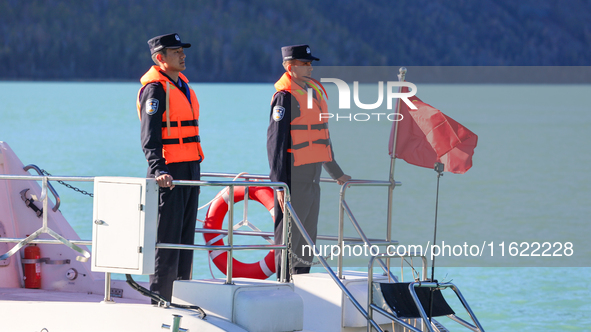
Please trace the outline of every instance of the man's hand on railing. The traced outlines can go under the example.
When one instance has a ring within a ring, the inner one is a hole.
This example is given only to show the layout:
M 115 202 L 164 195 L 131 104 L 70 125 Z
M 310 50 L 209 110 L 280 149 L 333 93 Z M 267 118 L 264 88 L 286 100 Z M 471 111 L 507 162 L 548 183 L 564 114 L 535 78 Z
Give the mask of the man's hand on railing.
M 350 176 L 346 174 L 343 175 L 337 179 L 336 180 L 339 185 L 342 185 L 348 181 L 351 180 L 351 176 Z
M 284 207 L 284 201 L 285 193 L 283 189 L 279 189 L 281 190 L 276 190 L 276 194 L 277 200 L 282 210 Z
M 173 183 L 172 185 L 173 177 L 169 174 L 163 174 L 157 177 L 156 176 L 156 181 L 160 187 L 170 187 L 170 189 L 173 189 L 174 187 Z

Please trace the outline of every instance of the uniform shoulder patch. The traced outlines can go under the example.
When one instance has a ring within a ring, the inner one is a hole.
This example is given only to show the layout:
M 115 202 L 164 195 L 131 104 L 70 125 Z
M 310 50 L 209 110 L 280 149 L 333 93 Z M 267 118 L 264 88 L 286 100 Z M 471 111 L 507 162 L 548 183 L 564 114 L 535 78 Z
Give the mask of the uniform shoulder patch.
M 274 106 L 273 109 L 273 115 L 272 113 L 273 120 L 277 122 L 282 120 L 284 116 L 285 112 L 285 108 L 281 106 Z
M 159 101 L 160 100 L 153 98 L 151 98 L 146 101 L 146 103 L 145 107 L 147 115 L 152 115 L 156 113 L 158 111 Z

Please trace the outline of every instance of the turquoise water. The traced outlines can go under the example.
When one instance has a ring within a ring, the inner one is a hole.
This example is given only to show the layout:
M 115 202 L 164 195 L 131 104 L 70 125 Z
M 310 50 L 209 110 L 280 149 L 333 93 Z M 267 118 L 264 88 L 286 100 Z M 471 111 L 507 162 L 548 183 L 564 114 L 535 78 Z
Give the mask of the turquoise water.
M 459 264 L 452 263 L 436 268 L 436 278 L 457 284 L 487 331 L 550 331 L 591 330 L 590 247 L 587 243 L 591 211 L 590 176 L 591 155 L 588 143 L 591 139 L 590 86 L 514 85 L 419 85 L 419 98 L 439 108 L 480 136 L 472 170 L 463 175 L 447 174 L 441 178 L 437 239 L 479 245 L 484 241 L 493 241 L 496 249 L 499 242 L 573 242 L 575 255 L 561 258 L 512 257 L 499 261 L 479 257 L 463 259 Z M 55 175 L 98 176 L 145 176 L 146 164 L 139 143 L 139 124 L 135 107 L 135 97 L 140 83 L 94 83 L 0 82 L 0 140 L 7 142 L 25 164 L 33 163 Z M 193 84 L 201 105 L 201 135 L 206 156 L 202 168 L 203 172 L 219 172 L 267 174 L 266 138 L 269 104 L 273 90 L 272 84 Z M 432 239 L 436 175 L 433 170 L 418 168 L 397 160 L 396 179 L 404 184 L 394 191 L 394 238 L 405 244 L 423 244 Z M 346 173 L 358 179 L 387 180 L 387 141 L 390 124 L 385 122 L 371 124 L 332 121 L 330 125 L 337 159 Z M 384 236 L 385 191 L 353 188 L 347 197 L 369 237 Z M 58 185 L 57 189 L 62 198 L 61 211 L 84 239 L 91 239 L 92 199 Z M 338 188 L 326 184 L 323 188 L 323 206 L 319 233 L 334 234 L 336 227 L 335 217 Z M 260 229 L 272 230 L 271 217 L 261 208 L 250 203 L 251 219 Z M 197 252 L 193 277 L 200 278 L 211 276 L 206 254 Z M 204 187 L 201 202 L 206 203 L 218 190 Z M 243 260 L 257 261 L 262 253 L 250 252 L 237 257 Z M 85 190 L 92 191 L 92 185 L 75 183 Z M 213 264 L 214 276 L 222 277 Z M 198 217 L 203 220 L 205 213 L 203 209 Z M 411 278 L 408 267 L 404 278 Z

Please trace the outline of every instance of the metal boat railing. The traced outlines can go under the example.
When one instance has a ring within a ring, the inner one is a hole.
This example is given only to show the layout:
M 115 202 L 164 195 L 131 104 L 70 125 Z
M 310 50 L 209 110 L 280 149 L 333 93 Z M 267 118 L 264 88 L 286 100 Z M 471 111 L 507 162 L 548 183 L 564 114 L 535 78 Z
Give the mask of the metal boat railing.
M 76 258 L 81 261 L 87 261 L 91 254 L 78 246 L 81 245 L 92 246 L 92 240 L 67 240 L 48 227 L 47 211 L 49 190 L 58 198 L 49 181 L 86 182 L 94 182 L 94 177 L 49 176 L 37 175 L 24 176 L 16 175 L 0 175 L 0 180 L 17 180 L 40 181 L 42 194 L 35 200 L 43 202 L 43 224 L 41 228 L 26 238 L 0 238 L 0 242 L 17 243 L 13 248 L 0 256 L 0 260 L 5 259 L 13 255 L 28 244 L 64 244 L 82 255 Z M 204 233 L 212 233 L 223 234 L 228 237 L 228 244 L 224 246 L 212 245 L 187 245 L 164 243 L 157 243 L 155 248 L 166 249 L 203 250 L 220 250 L 229 252 L 228 257 L 226 283 L 232 284 L 233 259 L 233 252 L 239 250 L 283 250 L 284 259 L 282 261 L 287 263 L 287 247 L 285 243 L 278 245 L 271 244 L 257 245 L 234 245 L 233 234 L 255 236 L 272 237 L 274 233 L 266 232 L 234 231 L 232 226 L 226 230 L 209 230 L 201 229 L 196 231 Z M 239 176 L 247 181 L 200 181 L 174 180 L 172 184 L 182 186 L 213 186 L 228 187 L 229 192 L 228 215 L 229 220 L 233 220 L 234 210 L 234 186 L 255 186 L 282 187 L 285 191 L 285 202 L 290 202 L 289 188 L 283 183 L 268 182 L 269 176 L 245 174 Z M 318 239 L 336 241 L 342 246 L 344 241 L 371 243 L 379 242 L 384 243 L 382 239 L 368 239 L 361 229 L 344 199 L 344 193 L 345 189 L 341 189 L 341 210 L 345 209 L 361 238 L 351 237 L 344 237 L 343 232 L 343 213 L 339 217 L 339 236 L 318 235 Z M 336 275 L 323 258 L 319 257 L 323 265 L 331 276 L 336 277 L 335 281 L 365 317 L 367 317 L 367 313 L 351 295 L 339 279 L 342 279 L 342 259 L 338 266 L 339 276 Z M 313 243 L 301 225 L 290 204 L 286 204 L 286 220 L 293 220 L 312 246 Z M 342 187 L 353 186 L 389 186 L 390 182 L 376 181 L 351 181 Z M 226 173 L 203 173 L 202 177 L 219 177 L 223 178 L 236 177 L 236 174 Z M 109 293 L 110 274 L 106 273 L 106 297 Z M 37 239 L 43 232 L 56 239 Z M 284 223 L 283 239 L 287 239 L 287 231 L 288 223 Z M 285 274 L 287 269 L 283 268 L 280 280 L 285 282 L 287 279 Z M 248 195 L 245 193 L 245 213 L 247 213 Z M 323 182 L 336 182 L 330 179 L 322 179 Z M 389 241 L 388 244 L 398 243 Z M 34 167 L 29 168 L 39 169 Z
M 196 232 L 222 234 L 228 236 L 228 244 L 223 246 L 215 245 L 187 245 L 164 243 L 157 243 L 155 248 L 166 249 L 199 250 L 215 250 L 228 251 L 226 283 L 232 285 L 233 257 L 234 251 L 245 250 L 282 250 L 283 262 L 287 265 L 287 246 L 285 242 L 279 245 L 272 244 L 254 245 L 234 245 L 233 235 L 272 237 L 274 233 L 268 232 L 234 231 L 231 225 L 234 214 L 234 187 L 239 186 L 251 186 L 282 187 L 285 192 L 285 203 L 284 212 L 285 220 L 289 220 L 297 227 L 308 244 L 313 247 L 314 243 L 294 211 L 291 201 L 289 189 L 285 183 L 269 182 L 267 176 L 261 175 L 240 175 L 225 173 L 203 173 L 202 177 L 229 177 L 242 178 L 247 181 L 202 181 L 174 180 L 172 185 L 187 186 L 211 186 L 228 187 L 228 217 L 230 221 L 227 230 L 213 230 L 197 229 Z M 92 245 L 92 241 L 86 240 L 67 240 L 48 227 L 47 222 L 47 216 L 49 181 L 88 182 L 93 182 L 95 177 L 31 176 L 0 175 L 0 180 L 26 180 L 41 181 L 41 195 L 37 200 L 43 202 L 43 226 L 25 239 L 7 238 L 0 238 L 0 242 L 17 242 L 14 247 L 0 256 L 0 260 L 8 258 L 25 246 L 32 243 L 45 244 L 63 244 L 81 254 L 77 259 L 84 262 L 90 257 L 89 253 L 77 245 Z M 399 182 L 355 180 L 348 182 L 341 186 L 339 208 L 339 225 L 338 236 L 326 236 L 319 235 L 317 239 L 330 240 L 336 240 L 342 250 L 345 241 L 362 242 L 368 245 L 376 243 L 381 244 L 395 245 L 399 242 L 391 240 L 390 212 L 388 214 L 386 239 L 371 239 L 366 236 L 345 199 L 345 194 L 348 187 L 366 186 L 387 187 L 389 191 L 389 198 L 394 187 L 401 186 Z M 372 310 L 382 313 L 381 309 L 370 303 L 367 311 L 341 281 L 343 277 L 343 262 L 341 249 L 336 274 L 321 255 L 317 257 L 328 274 L 367 321 L 369 329 L 374 328 L 378 331 L 383 331 L 372 317 Z M 426 261 L 425 256 L 410 254 L 402 256 L 391 255 L 387 257 L 380 255 L 371 258 L 367 284 L 371 286 L 373 264 L 376 259 L 386 274 L 394 281 L 394 276 L 390 273 L 389 264 L 390 258 L 397 257 L 421 257 L 423 261 L 423 276 L 426 276 Z M 346 213 L 360 237 L 344 237 L 344 217 Z M 469 312 L 478 327 L 475 327 L 458 317 L 450 317 L 464 326 L 482 329 L 460 293 L 456 291 L 460 299 Z M 110 301 L 110 273 L 106 273 L 105 284 L 105 301 Z M 283 240 L 287 239 L 289 223 L 283 223 Z M 287 282 L 286 267 L 282 267 L 280 281 Z M 44 233 L 48 234 L 56 239 L 37 239 L 39 235 Z M 247 213 L 248 195 L 246 191 L 244 213 Z M 451 287 L 456 290 L 452 284 L 438 284 L 438 287 Z M 388 200 L 388 210 L 391 210 L 391 200 Z M 335 182 L 334 180 L 322 179 L 323 182 Z M 432 285 L 422 281 L 422 285 Z M 381 260 L 386 257 L 386 264 Z
M 338 276 L 341 280 L 343 277 L 344 240 L 344 218 L 345 214 L 348 216 L 355 230 L 360 235 L 359 239 L 369 246 L 377 244 L 382 245 L 397 245 L 399 241 L 392 241 L 391 236 L 391 220 L 390 215 L 387 216 L 386 225 L 386 239 L 370 240 L 365 234 L 346 201 L 345 196 L 347 188 L 359 186 L 387 187 L 390 198 L 390 194 L 396 186 L 401 186 L 401 182 L 389 181 L 365 181 L 354 180 L 346 183 L 341 186 L 340 194 L 339 207 L 338 243 L 340 247 L 340 254 L 338 257 Z M 390 274 L 390 277 L 393 278 L 388 265 L 383 263 L 383 261 L 379 260 L 380 264 L 384 270 L 384 272 Z M 390 199 L 388 202 L 388 211 L 390 211 L 392 203 Z
M 0 238 L 0 243 L 16 243 L 16 245 L 7 252 L 0 255 L 0 261 L 10 257 L 27 245 L 35 243 L 40 244 L 62 244 L 67 246 L 81 255 L 77 257 L 77 260 L 86 261 L 91 257 L 89 252 L 79 247 L 78 245 L 92 245 L 92 241 L 88 240 L 69 240 L 64 238 L 56 232 L 48 227 L 48 216 L 46 212 L 48 205 L 48 195 L 49 181 L 90 182 L 94 182 L 94 177 L 37 176 L 5 175 L 0 175 L 0 180 L 41 181 L 41 196 L 35 199 L 37 201 L 42 201 L 43 207 L 42 217 L 43 221 L 42 227 L 25 238 Z M 279 245 L 234 245 L 232 226 L 225 232 L 228 236 L 228 245 L 224 246 L 206 245 L 185 245 L 165 243 L 157 243 L 155 248 L 164 249 L 207 250 L 214 250 L 229 251 L 228 257 L 226 283 L 232 284 L 233 252 L 239 250 L 279 250 L 287 248 L 285 244 Z M 221 186 L 229 188 L 229 220 L 232 220 L 234 211 L 233 201 L 234 199 L 233 191 L 235 186 L 253 186 L 254 182 L 248 181 L 200 181 L 174 180 L 172 184 L 182 186 Z M 255 186 L 281 187 L 285 189 L 287 202 L 290 198 L 289 193 L 289 189 L 286 184 L 282 183 L 268 182 L 257 182 Z M 56 240 L 46 239 L 37 239 L 42 234 L 48 234 Z M 106 273 L 106 283 L 110 284 L 110 274 Z M 284 234 L 287 234 L 287 223 L 284 227 Z M 225 176 L 228 174 L 220 174 L 220 176 Z M 110 292 L 106 292 L 106 298 Z
M 38 230 L 26 238 L 0 238 L 0 242 L 17 243 L 11 250 L 1 255 L 0 259 L 6 259 L 28 244 L 64 244 L 82 255 L 77 258 L 83 262 L 90 257 L 89 253 L 77 245 L 93 245 L 91 240 L 69 240 L 62 237 L 47 226 L 48 189 L 50 185 L 49 181 L 88 182 L 93 182 L 95 177 L 33 176 L 0 175 L 0 180 L 19 180 L 40 181 L 42 193 L 36 200 L 43 202 L 43 226 Z M 234 231 L 232 226 L 225 230 L 198 230 L 204 233 L 215 233 L 227 235 L 229 244 L 224 246 L 212 245 L 187 245 L 164 243 L 157 243 L 155 248 L 166 249 L 203 250 L 220 250 L 229 252 L 228 257 L 226 283 L 232 284 L 233 259 L 232 261 L 234 251 L 243 250 L 283 250 L 283 262 L 287 263 L 287 247 L 285 243 L 278 245 L 265 244 L 261 245 L 234 245 L 233 234 L 270 237 L 274 234 L 267 232 Z M 303 227 L 291 205 L 289 190 L 286 184 L 264 181 L 247 181 L 252 179 L 261 180 L 268 180 L 268 176 L 256 175 L 241 175 L 246 181 L 198 181 L 174 180 L 172 184 L 182 186 L 217 186 L 228 187 L 229 192 L 228 215 L 229 220 L 233 220 L 234 210 L 234 186 L 256 186 L 279 187 L 284 188 L 286 205 L 285 212 L 286 220 L 292 220 L 300 230 L 308 242 L 312 245 L 311 239 Z M 360 238 L 343 236 L 342 228 L 343 222 L 339 223 L 339 237 L 318 235 L 318 239 L 335 240 L 341 245 L 346 241 L 351 241 L 369 243 L 382 241 L 378 239 L 368 239 L 362 231 L 345 202 L 342 201 L 341 206 L 347 209 L 347 213 L 352 219 L 361 236 Z M 360 312 L 367 319 L 367 312 L 351 294 L 343 284 L 323 257 L 318 257 L 328 273 Z M 350 186 L 363 185 L 373 185 L 384 186 L 385 182 L 375 181 L 351 181 L 346 184 Z M 110 301 L 110 273 L 106 273 L 105 300 Z M 220 177 L 235 177 L 237 174 L 217 173 L 204 173 L 203 176 Z M 44 233 L 48 234 L 56 239 L 38 239 L 39 235 Z M 287 239 L 287 231 L 288 223 L 284 223 L 283 239 Z M 285 274 L 287 269 L 283 268 L 280 280 L 285 282 L 287 279 Z M 324 178 L 322 182 L 335 182 Z M 342 272 L 342 264 L 337 267 Z M 370 324 L 378 326 L 373 320 Z M 248 200 L 244 199 L 246 205 Z
M 201 177 L 211 177 L 242 178 L 247 181 L 252 180 L 269 181 L 269 176 L 265 175 L 249 174 L 218 173 L 202 173 Z M 364 238 L 341 236 L 321 235 L 317 235 L 317 240 L 338 241 L 340 237 L 343 241 L 354 242 L 363 242 Z M 241 231 L 233 230 L 233 234 L 238 235 L 268 237 L 274 237 L 274 232 L 252 231 Z M 202 228 L 197 228 L 196 233 L 211 233 L 227 235 L 229 231 L 223 230 L 218 230 Z M 382 185 L 382 181 L 359 181 L 355 181 L 349 182 L 350 185 L 375 183 Z M 384 244 L 382 239 L 370 238 L 369 241 L 376 243 Z M 337 183 L 334 179 L 321 178 L 321 182 Z M 245 206 L 245 215 L 248 208 L 248 195 L 245 194 L 245 198 L 244 202 Z M 396 185 L 401 185 L 398 181 Z
M 61 203 L 61 200 L 58 194 L 54 188 L 49 182 L 48 184 L 48 188 L 50 191 L 54 196 L 55 200 L 55 204 L 53 208 L 52 207 L 53 212 L 58 210 Z M 31 169 L 35 170 L 38 174 L 39 175 L 43 175 L 43 172 L 38 166 L 31 164 L 24 167 L 24 171 L 28 171 Z
M 427 331 L 434 332 L 433 328 L 431 324 L 425 324 L 429 320 L 415 292 L 415 287 L 426 287 L 442 289 L 450 288 L 454 291 L 469 314 L 475 325 L 473 325 L 454 315 L 448 315 L 448 317 L 473 331 L 480 332 L 484 331 L 468 304 L 456 286 L 450 283 L 440 283 L 431 281 L 427 281 L 427 261 L 425 256 L 421 252 L 418 256 L 413 253 L 408 253 L 402 256 L 396 254 L 392 255 L 389 252 L 388 255 L 382 254 L 371 256 L 368 267 L 368 313 L 364 316 L 368 319 L 367 331 L 371 332 L 372 325 L 378 332 L 383 330 L 368 322 L 373 322 L 373 312 L 374 310 L 400 324 L 406 329 L 417 332 Z M 373 303 L 373 266 L 376 259 L 386 271 L 390 272 L 390 259 L 398 257 L 410 257 L 416 256 L 421 257 L 423 265 L 423 279 L 426 281 L 417 281 L 409 284 L 409 290 L 415 304 L 421 315 L 423 322 L 423 329 L 420 330 L 380 308 Z M 390 162 L 389 181 L 383 183 L 388 187 L 388 196 L 386 224 L 387 224 L 386 237 L 387 242 L 391 241 L 393 201 L 393 189 L 400 184 L 394 180 L 399 121 L 395 121 L 393 127 L 391 142 Z M 345 200 L 345 191 L 348 186 L 343 185 L 341 189 L 341 206 L 339 216 L 339 229 L 342 229 L 344 212 L 347 212 L 355 228 L 362 238 L 366 238 L 365 237 L 353 216 Z M 407 70 L 405 67 L 400 67 L 398 78 L 400 82 L 405 81 Z M 395 109 L 395 113 L 399 114 L 401 100 L 398 98 Z M 382 261 L 382 257 L 386 259 L 386 264 Z M 401 92 L 401 86 L 398 91 Z
M 241 235 L 269 237 L 273 236 L 273 232 L 235 231 L 230 227 L 226 230 L 214 230 L 198 229 L 197 232 L 206 233 L 214 233 L 226 235 L 231 239 L 226 246 L 203 245 L 187 245 L 159 243 L 155 247 L 163 249 L 210 250 L 229 251 L 228 260 L 228 270 L 227 283 L 232 283 L 232 251 L 237 250 L 255 250 L 286 249 L 285 244 L 279 245 L 234 245 L 231 238 L 234 234 Z M 80 260 L 86 260 L 90 257 L 89 253 L 77 245 L 93 245 L 91 240 L 72 240 L 64 239 L 47 226 L 47 215 L 43 212 L 43 226 L 26 238 L 0 238 L 0 242 L 17 243 L 11 250 L 1 255 L 0 259 L 6 259 L 28 244 L 64 244 L 81 254 Z M 286 200 L 289 200 L 289 189 L 285 184 L 268 182 L 268 176 L 260 175 L 244 174 L 239 177 L 247 181 L 195 181 L 177 180 L 173 181 L 173 185 L 200 186 L 221 186 L 228 187 L 231 192 L 228 214 L 231 221 L 234 213 L 233 202 L 233 186 L 255 186 L 282 187 L 287 191 Z M 18 180 L 41 181 L 42 193 L 36 200 L 43 201 L 44 212 L 48 203 L 47 190 L 53 193 L 56 198 L 56 207 L 59 201 L 58 195 L 51 185 L 49 181 L 86 182 L 94 182 L 94 177 L 51 176 L 35 175 L 25 176 L 17 175 L 0 175 L 0 180 Z M 318 235 L 317 239 L 343 242 L 341 241 L 379 243 L 382 239 L 368 239 L 364 236 L 360 238 L 343 236 L 341 226 L 338 237 L 326 235 Z M 225 173 L 203 173 L 202 177 L 211 177 L 234 178 L 237 174 Z M 348 185 L 385 185 L 379 181 L 360 181 L 358 182 L 349 182 Z M 56 239 L 38 239 L 39 234 L 47 233 Z M 31 165 L 26 167 L 40 172 L 38 167 Z M 245 213 L 247 213 L 248 199 L 245 199 Z M 323 182 L 336 182 L 330 179 L 322 179 Z M 338 266 L 342 275 L 342 265 Z M 286 280 L 285 275 L 280 280 Z M 248 180 L 260 180 L 255 182 Z M 352 215 L 349 209 L 348 214 Z M 358 225 L 355 229 L 360 229 Z
M 378 324 L 364 307 L 352 294 L 343 283 L 343 249 L 345 241 L 360 242 L 370 246 L 374 244 L 387 245 L 397 245 L 398 241 L 391 241 L 391 200 L 388 200 L 387 239 L 371 239 L 366 236 L 345 199 L 346 188 L 360 186 L 387 187 L 389 191 L 389 198 L 394 188 L 402 183 L 393 181 L 353 180 L 342 185 L 340 190 L 339 211 L 338 236 L 317 235 L 318 240 L 336 240 L 341 249 L 338 258 L 337 273 L 331 268 L 325 258 L 318 254 L 317 258 L 330 277 L 359 312 L 367 321 L 368 329 L 374 328 L 378 331 L 383 331 Z M 289 191 L 286 191 L 286 201 L 284 209 L 284 218 L 291 221 L 300 231 L 303 237 L 311 247 L 315 244 L 300 221 L 288 197 Z M 274 234 L 270 232 L 234 231 L 232 226 L 228 225 L 228 230 L 212 230 L 200 229 L 195 231 L 205 233 L 228 234 L 229 238 L 233 234 L 238 234 L 252 236 L 272 237 Z M 201 176 L 228 177 L 262 180 L 269 180 L 268 176 L 260 175 L 245 175 L 208 173 Z M 344 237 L 344 217 L 345 213 L 348 217 L 360 237 Z M 405 255 L 390 255 L 394 257 L 421 257 L 423 264 L 423 276 L 427 276 L 427 264 L 426 257 L 421 254 L 409 253 Z M 378 259 L 385 275 L 388 275 L 390 280 L 395 280 L 389 269 L 389 258 L 386 265 L 382 260 Z M 287 268 L 283 266 L 280 278 L 281 282 L 287 282 L 285 273 Z M 283 223 L 283 239 L 287 238 L 286 228 L 289 223 Z M 287 250 L 283 250 L 282 262 L 287 262 Z M 322 178 L 320 182 L 327 182 L 336 183 L 336 180 Z M 247 208 L 248 196 L 245 192 L 245 215 Z M 229 201 L 228 206 L 232 205 L 234 201 Z M 374 257 L 371 261 L 373 267 Z M 234 197 L 231 193 L 228 197 Z M 259 184 L 264 182 L 256 182 Z
M 47 216 L 49 197 L 48 199 L 49 182 L 50 180 L 61 181 L 93 181 L 94 178 L 88 177 L 71 177 L 39 176 L 0 175 L 0 180 L 26 180 L 41 181 L 41 196 L 34 200 L 38 201 L 42 201 L 42 226 L 37 230 L 24 239 L 10 239 L 13 241 L 7 241 L 8 239 L 4 238 L 0 238 L 0 242 L 18 242 L 15 246 L 7 252 L 1 255 L 0 256 L 0 260 L 6 259 L 13 255 L 25 246 L 31 243 L 35 240 L 42 234 L 47 234 L 54 238 L 54 242 L 46 242 L 51 243 L 62 244 L 67 246 L 81 255 L 76 258 L 78 260 L 84 262 L 90 258 L 90 253 L 67 239 L 66 239 L 53 230 L 48 227 L 48 214 Z
M 437 332 L 433 328 L 431 324 L 427 324 L 430 320 L 421 303 L 415 290 L 418 287 L 423 287 L 441 289 L 439 290 L 448 288 L 452 289 L 466 310 L 472 320 L 474 325 L 462 319 L 454 314 L 446 316 L 472 331 L 479 332 L 485 331 L 484 330 L 457 286 L 450 282 L 442 283 L 428 281 L 417 281 L 409 283 L 409 292 L 421 316 L 424 327 L 420 330 L 410 325 L 402 319 L 395 316 L 391 313 L 386 311 L 375 304 L 373 300 L 373 266 L 376 259 L 379 260 L 379 256 L 375 256 L 370 259 L 368 267 L 368 301 L 369 305 L 368 310 L 368 319 L 373 318 L 373 311 L 376 311 L 412 331 L 417 332 L 427 331 L 432 332 Z M 395 255 L 381 256 L 388 260 L 396 257 Z M 426 258 L 422 256 L 424 266 L 426 266 Z M 368 326 L 368 332 L 372 331 Z
M 369 317 L 367 312 L 359 302 L 355 298 L 343 283 L 342 284 L 341 278 L 338 277 L 322 256 L 318 256 L 319 261 L 333 280 L 353 304 L 358 311 L 367 319 L 368 325 L 370 324 L 379 331 L 382 331 L 378 324 L 374 320 Z M 289 212 L 291 219 L 299 230 L 306 241 L 309 245 L 313 245 L 314 243 L 300 221 L 295 212 L 291 203 L 286 201 L 285 205 L 286 207 L 286 211 L 290 211 Z
M 232 284 L 233 260 L 233 254 L 234 250 L 282 250 L 287 248 L 286 244 L 276 245 L 267 244 L 265 245 L 233 245 L 233 238 L 234 232 L 231 224 L 234 217 L 234 186 L 243 186 L 247 187 L 252 186 L 275 187 L 280 187 L 284 189 L 286 202 L 290 200 L 289 189 L 285 183 L 276 182 L 230 181 L 200 181 L 174 180 L 172 185 L 201 186 L 219 186 L 228 187 L 228 214 L 229 226 L 227 230 L 224 230 L 228 238 L 228 245 L 224 246 L 210 245 L 189 245 L 167 244 L 157 244 L 156 248 L 178 249 L 201 250 L 217 250 L 228 251 L 227 260 L 226 284 Z M 284 240 L 287 235 L 287 224 L 283 228 Z M 219 177 L 236 177 L 229 174 L 219 174 Z M 205 173 L 201 176 L 212 176 L 213 173 Z M 245 191 L 245 205 L 247 201 L 248 193 Z M 248 178 L 255 179 L 254 175 Z M 245 214 L 247 211 L 247 207 L 245 207 Z
M 361 315 L 367 320 L 367 327 L 369 332 L 373 328 L 378 331 L 383 332 L 380 326 L 373 318 L 370 305 L 367 311 L 342 282 L 343 276 L 343 251 L 344 242 L 347 238 L 344 235 L 344 214 L 346 213 L 360 237 L 358 238 L 351 238 L 357 241 L 361 241 L 365 244 L 370 246 L 374 243 L 374 239 L 370 239 L 366 236 L 356 218 L 346 202 L 345 197 L 346 188 L 353 186 L 387 186 L 391 192 L 395 186 L 400 186 L 400 182 L 372 181 L 364 181 L 355 180 L 344 183 L 341 187 L 340 198 L 339 226 L 337 242 L 341 249 L 338 260 L 337 273 L 335 273 L 322 256 L 316 256 L 328 274 Z M 384 271 L 384 275 L 388 275 L 389 280 L 396 280 L 389 268 L 389 258 L 419 257 L 422 259 L 423 267 L 423 276 L 427 276 L 427 262 L 426 257 L 422 254 L 408 253 L 404 255 L 393 254 L 372 256 L 370 260 L 371 267 L 373 268 L 373 262 L 377 259 Z M 287 201 L 285 210 L 289 212 L 290 219 L 300 231 L 303 237 L 310 246 L 315 244 L 305 229 L 294 210 L 290 202 Z M 392 241 L 390 235 L 391 227 L 387 226 L 387 240 L 377 240 L 381 244 L 394 245 L 398 244 L 398 241 Z M 368 304 L 371 304 L 369 297 L 371 293 L 371 280 L 368 276 L 368 287 L 370 292 L 368 295 Z M 385 264 L 380 257 L 388 258 Z M 369 273 L 373 279 L 373 271 L 367 273 Z M 388 203 L 390 210 L 391 204 L 391 200 Z M 389 224 L 390 219 L 386 220 Z
M 343 248 L 345 242 L 358 242 L 370 245 L 397 245 L 398 241 L 391 241 L 391 226 L 388 218 L 387 229 L 387 235 L 386 239 L 367 238 L 361 227 L 347 203 L 345 199 L 345 193 L 348 187 L 387 187 L 391 192 L 395 186 L 401 186 L 401 182 L 396 182 L 369 180 L 351 180 L 341 186 L 339 206 L 339 211 L 338 236 L 322 235 L 317 235 L 317 240 L 321 240 L 336 241 L 341 248 L 337 264 L 337 274 L 339 279 L 343 279 Z M 257 180 L 257 185 L 263 183 L 269 183 L 269 179 L 268 175 L 248 174 L 218 173 L 202 173 L 202 177 L 212 177 L 241 178 L 247 181 L 252 180 Z M 274 237 L 274 233 L 268 232 L 225 230 L 213 230 L 201 228 L 196 230 L 196 232 L 203 233 L 212 233 L 226 235 L 230 233 L 249 236 L 260 236 L 264 238 Z M 360 237 L 344 236 L 344 216 L 346 213 Z M 248 194 L 245 192 L 244 207 L 245 221 L 248 208 Z M 390 273 L 390 278 L 395 279 L 385 264 L 380 260 L 380 264 L 384 270 L 384 273 Z M 327 183 L 336 183 L 336 180 L 321 177 L 320 181 Z M 286 281 L 285 275 L 281 275 L 280 280 L 284 282 Z M 283 240 L 287 237 L 284 229 L 284 233 Z M 391 200 L 388 209 L 391 210 Z M 286 262 L 286 256 L 281 262 Z M 289 214 L 286 208 L 285 214 Z M 287 269 L 282 269 L 282 273 Z M 284 227 L 288 226 L 285 222 Z M 286 220 L 290 219 L 286 216 Z M 308 243 L 312 245 L 315 243 Z M 426 263 L 424 267 L 426 270 Z
M 361 242 L 369 246 L 376 244 L 383 245 L 397 245 L 398 241 L 391 241 L 391 200 L 388 201 L 387 231 L 386 239 L 371 239 L 366 236 L 345 199 L 346 188 L 364 186 L 387 187 L 389 191 L 388 198 L 396 186 L 401 186 L 399 181 L 350 180 L 341 186 L 339 204 L 338 236 L 317 235 L 317 239 L 324 240 L 336 240 L 341 249 L 338 257 L 337 274 L 329 265 L 325 258 L 318 254 L 317 258 L 328 274 L 363 317 L 367 320 L 368 329 L 374 328 L 378 331 L 383 331 L 370 314 L 351 293 L 341 280 L 343 279 L 343 249 L 345 241 L 356 242 Z M 315 244 L 303 226 L 291 204 L 290 200 L 286 200 L 284 211 L 285 220 L 290 220 L 300 231 L 303 237 L 311 247 Z M 273 236 L 273 233 L 268 232 L 235 231 L 229 226 L 229 231 L 224 231 L 200 229 L 195 231 L 206 233 L 227 234 L 232 233 L 253 236 Z M 344 217 L 346 213 L 360 237 L 344 237 Z M 409 253 L 405 255 L 389 255 L 393 257 L 421 257 L 423 264 L 423 276 L 427 276 L 427 264 L 426 257 L 421 254 Z M 390 280 L 396 280 L 389 270 L 389 258 L 385 264 L 381 259 L 377 259 L 384 271 L 384 275 L 388 275 Z M 268 176 L 258 175 L 241 175 L 237 178 L 243 177 L 247 179 L 268 180 Z M 285 267 L 283 267 L 280 280 L 286 283 Z M 284 249 L 282 263 L 287 261 L 287 250 Z M 215 176 L 235 177 L 235 174 L 216 174 Z M 321 182 L 329 182 L 336 183 L 336 180 L 321 178 Z M 282 239 L 286 239 L 285 227 L 289 223 L 283 223 L 284 227 Z M 247 209 L 247 194 L 245 194 L 245 212 Z M 373 267 L 374 256 L 371 261 Z

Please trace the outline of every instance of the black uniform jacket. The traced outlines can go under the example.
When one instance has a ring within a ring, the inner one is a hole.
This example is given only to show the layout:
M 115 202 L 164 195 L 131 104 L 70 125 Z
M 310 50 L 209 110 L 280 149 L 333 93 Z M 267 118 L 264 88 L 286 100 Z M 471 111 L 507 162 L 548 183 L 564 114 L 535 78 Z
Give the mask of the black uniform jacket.
M 291 147 L 291 143 L 290 124 L 292 120 L 300 116 L 300 106 L 296 99 L 292 97 L 290 93 L 286 91 L 279 91 L 274 97 L 271 106 L 270 120 L 267 135 L 267 151 L 270 169 L 270 179 L 274 182 L 284 182 L 291 186 L 291 181 L 309 183 L 314 182 L 318 184 L 323 164 L 325 169 L 334 180 L 341 177 L 344 173 L 334 159 L 334 154 L 331 162 L 309 164 L 298 166 L 294 166 L 294 161 L 293 154 L 288 152 Z M 276 106 L 281 106 L 285 109 L 282 119 L 275 120 L 273 115 L 273 108 Z

